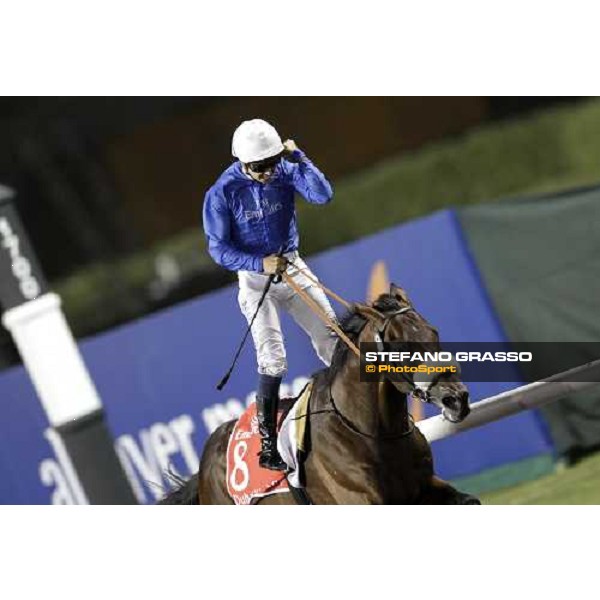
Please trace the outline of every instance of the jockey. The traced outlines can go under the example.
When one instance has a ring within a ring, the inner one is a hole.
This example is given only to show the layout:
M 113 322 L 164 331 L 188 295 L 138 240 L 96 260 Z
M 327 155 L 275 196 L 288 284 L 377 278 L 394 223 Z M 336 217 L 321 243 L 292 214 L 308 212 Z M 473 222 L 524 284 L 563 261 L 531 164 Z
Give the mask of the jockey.
M 233 134 L 232 153 L 238 160 L 226 169 L 206 194 L 203 211 L 203 224 L 211 257 L 220 265 L 238 273 L 239 289 L 238 300 L 241 311 L 249 323 L 255 313 L 269 275 L 287 272 L 318 304 L 331 319 L 335 320 L 335 314 L 323 291 L 297 269 L 302 269 L 312 275 L 298 253 L 299 239 L 295 207 L 295 192 L 300 193 L 310 204 L 326 204 L 332 199 L 332 187 L 324 176 L 291 139 L 283 143 L 275 128 L 260 118 L 241 123 Z M 252 334 L 256 351 L 259 375 L 256 402 L 261 443 L 260 466 L 274 470 L 285 470 L 286 466 L 277 450 L 276 421 L 280 383 L 287 370 L 286 355 L 278 312 L 280 308 L 286 310 L 310 337 L 315 351 L 323 363 L 330 364 L 337 337 L 283 281 L 271 286 L 252 326 Z

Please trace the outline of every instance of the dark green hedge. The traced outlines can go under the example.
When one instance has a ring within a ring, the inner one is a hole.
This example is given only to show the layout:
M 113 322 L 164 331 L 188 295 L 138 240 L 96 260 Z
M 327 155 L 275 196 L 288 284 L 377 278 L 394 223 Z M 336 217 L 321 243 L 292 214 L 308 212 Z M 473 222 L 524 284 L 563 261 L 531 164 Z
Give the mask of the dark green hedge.
M 304 251 L 310 253 L 373 233 L 378 230 L 450 205 L 461 205 L 491 200 L 507 196 L 556 190 L 560 188 L 592 183 L 600 181 L 600 101 L 589 101 L 575 107 L 545 112 L 526 119 L 473 130 L 466 135 L 431 146 L 413 154 L 400 156 L 340 182 L 336 186 L 335 202 L 323 212 L 303 207 L 301 211 Z

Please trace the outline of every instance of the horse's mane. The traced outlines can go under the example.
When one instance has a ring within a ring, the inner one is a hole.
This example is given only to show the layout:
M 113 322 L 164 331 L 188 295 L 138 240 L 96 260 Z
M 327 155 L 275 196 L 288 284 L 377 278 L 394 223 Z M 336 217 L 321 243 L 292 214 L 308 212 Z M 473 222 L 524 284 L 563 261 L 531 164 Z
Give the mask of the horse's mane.
M 342 316 L 339 322 L 341 328 L 351 341 L 357 344 L 359 337 L 367 322 L 367 318 L 355 311 L 349 311 Z M 317 375 L 324 377 L 327 384 L 331 383 L 334 376 L 344 365 L 351 351 L 347 344 L 340 338 L 335 347 L 330 367 L 322 370 Z M 372 307 L 385 314 L 385 313 L 397 310 L 402 306 L 396 296 L 389 294 L 382 294 L 373 302 Z

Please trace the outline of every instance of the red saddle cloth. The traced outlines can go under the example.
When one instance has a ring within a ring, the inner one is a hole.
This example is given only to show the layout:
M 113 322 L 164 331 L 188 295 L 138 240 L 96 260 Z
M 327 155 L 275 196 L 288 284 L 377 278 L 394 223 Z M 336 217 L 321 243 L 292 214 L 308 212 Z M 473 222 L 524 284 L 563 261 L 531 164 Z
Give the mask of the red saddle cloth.
M 237 421 L 230 437 L 227 449 L 227 486 L 228 492 L 237 505 L 248 505 L 265 496 L 277 493 L 289 492 L 289 486 L 284 472 L 265 469 L 259 466 L 259 454 L 261 447 L 256 408 L 256 404 L 252 403 Z M 284 414 L 289 408 L 290 402 L 280 401 L 278 417 L 278 430 Z

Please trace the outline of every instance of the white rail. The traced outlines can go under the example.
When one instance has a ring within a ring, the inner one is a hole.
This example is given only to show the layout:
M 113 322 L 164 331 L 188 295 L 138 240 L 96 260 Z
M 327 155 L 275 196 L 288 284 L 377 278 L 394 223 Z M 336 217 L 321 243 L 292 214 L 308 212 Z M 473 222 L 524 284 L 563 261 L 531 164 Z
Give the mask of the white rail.
M 552 376 L 548 380 L 536 382 L 493 396 L 472 404 L 471 413 L 462 423 L 452 424 L 439 415 L 424 420 L 416 423 L 430 443 L 522 411 L 534 408 L 556 400 L 569 394 L 600 385 L 600 359 Z

